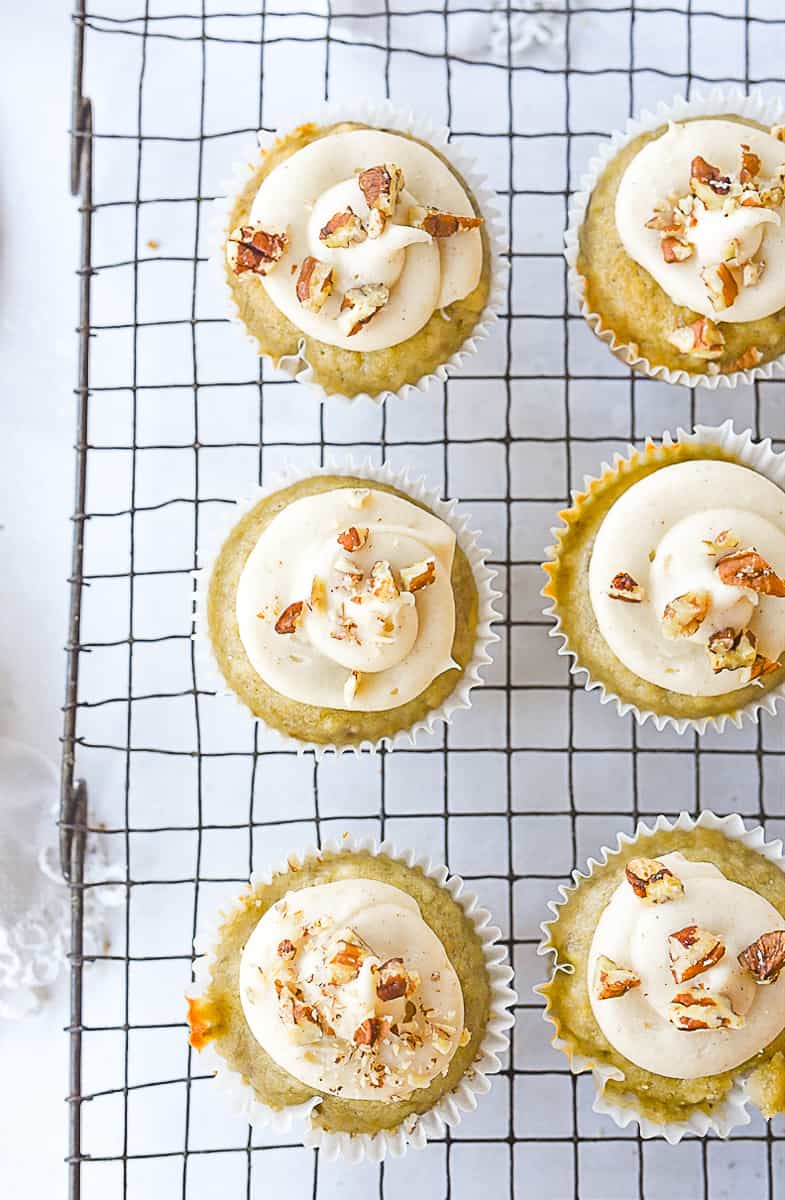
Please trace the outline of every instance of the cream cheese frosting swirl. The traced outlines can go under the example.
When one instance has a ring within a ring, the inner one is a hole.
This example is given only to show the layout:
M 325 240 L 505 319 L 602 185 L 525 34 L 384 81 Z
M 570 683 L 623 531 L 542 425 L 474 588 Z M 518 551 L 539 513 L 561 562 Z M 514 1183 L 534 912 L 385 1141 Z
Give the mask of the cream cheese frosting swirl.
M 724 322 L 752 322 L 785 308 L 785 209 L 782 190 L 785 147 L 772 133 L 736 122 L 714 118 L 669 124 L 667 131 L 642 147 L 627 166 L 616 194 L 615 217 L 618 233 L 628 255 L 648 271 L 675 304 Z M 743 164 L 745 160 L 757 168 L 753 176 Z M 692 175 L 697 162 L 700 178 Z M 707 168 L 717 169 L 715 178 Z
M 425 208 L 474 219 L 472 202 L 455 174 L 436 152 L 414 139 L 395 133 L 367 128 L 349 128 L 319 137 L 278 164 L 262 181 L 249 213 L 251 225 L 270 234 L 285 235 L 285 248 L 268 270 L 257 272 L 273 303 L 303 332 L 335 347 L 365 352 L 389 348 L 413 336 L 435 312 L 472 292 L 480 280 L 483 253 L 480 229 L 472 227 L 453 236 L 435 236 L 414 225 L 413 211 Z M 380 234 L 363 236 L 372 211 L 358 182 L 359 174 L 378 164 L 394 164 L 403 172 L 403 187 Z M 365 286 L 386 288 L 390 296 L 367 323 L 352 333 L 340 314 L 346 293 Z M 316 311 L 303 305 L 296 291 L 303 263 L 312 258 L 332 272 L 331 293 Z M 332 217 L 350 210 L 359 221 L 359 241 L 343 246 L 328 246 L 321 235 Z
M 598 531 L 589 568 L 589 594 L 601 634 L 617 657 L 639 677 L 671 691 L 692 696 L 714 696 L 740 689 L 774 665 L 785 649 L 785 574 L 785 493 L 776 484 L 751 469 L 724 461 L 698 460 L 661 468 L 632 485 L 613 503 Z
M 450 576 L 457 537 L 452 529 L 433 514 L 397 495 L 371 488 L 342 488 L 301 498 L 286 506 L 265 528 L 247 560 L 238 585 L 236 607 L 240 637 L 253 667 L 272 688 L 295 701 L 328 708 L 386 712 L 418 696 L 435 677 L 456 666 L 451 654 L 455 628 L 455 605 Z
M 416 901 L 401 889 L 376 880 L 350 878 L 289 892 L 263 915 L 244 947 L 240 968 L 240 994 L 245 1017 L 254 1036 L 278 1065 L 309 1087 L 349 1100 L 403 1099 L 447 1070 L 457 1047 L 468 1042 L 461 985 L 442 944 L 423 919 Z
M 764 935 L 785 930 L 785 919 L 763 896 L 730 880 L 712 863 L 690 861 L 677 851 L 655 860 L 634 860 L 664 867 L 683 887 L 664 902 L 647 903 L 626 878 L 615 891 L 597 923 L 589 954 L 590 1005 L 602 1032 L 615 1049 L 639 1067 L 672 1078 L 694 1079 L 730 1070 L 765 1048 L 785 1026 L 785 971 L 766 985 L 738 957 L 757 964 L 760 955 L 743 956 Z M 600 971 L 606 959 L 626 975 L 626 987 L 620 976 L 610 980 L 611 995 L 601 999 Z M 725 1027 L 701 1028 L 701 1009 L 718 1014 L 713 1020 L 727 1020 Z M 717 998 L 717 1008 L 705 1002 Z

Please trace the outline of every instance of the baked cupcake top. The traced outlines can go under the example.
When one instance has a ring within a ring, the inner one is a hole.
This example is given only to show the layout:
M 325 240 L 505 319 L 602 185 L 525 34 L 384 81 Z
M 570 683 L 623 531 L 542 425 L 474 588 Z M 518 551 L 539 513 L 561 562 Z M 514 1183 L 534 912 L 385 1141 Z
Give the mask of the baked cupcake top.
M 442 944 L 423 919 L 416 901 L 401 889 L 376 879 L 352 878 L 291 891 L 265 912 L 244 947 L 240 968 L 241 999 L 245 1017 L 255 1038 L 280 1067 L 309 1087 L 349 1100 L 401 1100 L 446 1072 L 458 1047 L 468 1042 L 461 985 Z
M 369 487 L 338 489 L 292 501 L 266 526 L 246 562 L 237 588 L 236 611 L 240 636 L 253 667 L 268 684 L 289 699 L 325 708 L 381 711 L 395 708 L 418 696 L 435 677 L 456 666 L 451 654 L 455 628 L 455 605 L 450 576 L 457 537 L 450 526 L 426 510 L 394 494 Z
M 616 656 L 640 678 L 680 694 L 707 697 L 734 691 L 774 670 L 785 647 L 785 494 L 776 484 L 749 468 L 725 461 L 703 459 L 662 467 L 633 484 L 612 505 L 598 530 L 589 567 L 589 595 L 601 634 Z
M 657 859 L 633 858 L 626 864 L 625 877 L 612 895 L 597 924 L 589 955 L 590 1004 L 599 1026 L 613 1048 L 639 1067 L 671 1078 L 694 1079 L 731 1070 L 765 1048 L 785 1027 L 785 922 L 777 910 L 760 894 L 725 877 L 713 863 L 689 860 L 677 851 Z
M 721 357 L 724 338 L 713 322 L 752 322 L 785 309 L 785 126 L 768 131 L 718 118 L 669 124 L 667 132 L 647 143 L 633 158 L 623 174 L 616 197 L 615 217 L 618 233 L 629 256 L 646 269 L 676 305 L 685 307 L 709 319 L 674 330 L 669 339 L 678 351 L 707 359 Z
M 260 277 L 271 300 L 297 328 L 331 346 L 366 352 L 389 348 L 413 336 L 434 313 L 475 290 L 482 271 L 481 218 L 476 216 L 469 195 L 437 152 L 410 137 L 365 127 L 332 132 L 309 143 L 277 165 L 263 180 L 251 207 L 249 223 L 230 232 L 226 254 L 230 269 L 239 277 Z

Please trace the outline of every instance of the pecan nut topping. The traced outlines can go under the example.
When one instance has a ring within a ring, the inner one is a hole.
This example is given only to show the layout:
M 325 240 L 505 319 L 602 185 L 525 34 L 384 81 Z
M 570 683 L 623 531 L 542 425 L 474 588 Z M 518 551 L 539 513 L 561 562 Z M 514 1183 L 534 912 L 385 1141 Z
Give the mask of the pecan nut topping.
M 341 212 L 336 212 L 320 230 L 319 238 L 328 248 L 344 248 L 361 243 L 367 239 L 367 233 L 360 219 L 350 207 Z
M 640 986 L 641 980 L 631 970 L 621 967 L 605 955 L 600 955 L 596 962 L 594 978 L 594 988 L 597 999 L 602 1000 L 621 997 L 633 988 Z
M 435 582 L 436 576 L 436 564 L 434 559 L 427 559 L 400 570 L 402 591 L 415 592 Z
M 368 539 L 369 531 L 368 527 L 359 527 L 352 526 L 338 535 L 337 541 L 343 549 L 350 553 L 364 547 Z
M 276 621 L 274 628 L 276 633 L 283 634 L 294 634 L 305 607 L 303 600 L 291 603 L 281 614 Z
M 644 589 L 631 575 L 625 572 L 619 572 L 612 578 L 608 592 L 609 598 L 630 603 L 640 603 L 644 598 Z
M 757 657 L 757 640 L 755 634 L 749 629 L 737 631 L 731 628 L 726 628 L 711 635 L 707 643 L 707 650 L 713 672 L 717 674 L 724 670 L 731 671 L 753 667 Z
M 681 353 L 704 359 L 713 359 L 721 357 L 725 344 L 724 336 L 715 324 L 705 317 L 701 317 L 691 324 L 678 327 L 667 335 L 667 340 Z
M 405 996 L 410 989 L 410 980 L 401 958 L 392 958 L 381 964 L 377 971 L 376 992 L 378 997 L 382 1002 L 386 1003 Z
M 401 192 L 404 187 L 404 176 L 400 168 L 390 162 L 368 168 L 359 175 L 358 183 L 370 211 L 366 226 L 369 237 L 376 238 L 383 232 L 388 219 L 393 215 Z
M 389 1030 L 389 1022 L 384 1018 L 371 1017 L 365 1020 L 355 1031 L 353 1037 L 354 1043 L 359 1046 L 374 1046 L 386 1036 Z
M 759 174 L 762 166 L 761 161 L 758 155 L 750 151 L 750 145 L 741 143 L 741 165 L 739 173 L 739 179 L 742 184 L 750 182 Z
M 671 1001 L 669 1012 L 669 1020 L 678 1029 L 684 1031 L 694 1031 L 727 1028 L 736 1029 L 741 1028 L 745 1023 L 744 1018 L 735 1013 L 729 999 L 724 995 L 711 992 L 700 985 L 695 985 L 684 989 L 676 994 Z
M 668 937 L 668 951 L 672 976 L 677 983 L 683 983 L 711 968 L 724 956 L 726 949 L 722 942 L 713 934 L 693 923 L 675 932 Z
M 766 985 L 776 982 L 785 965 L 785 930 L 776 930 L 764 933 L 737 956 L 740 965 L 751 972 L 759 984 Z
M 309 311 L 316 313 L 320 311 L 333 290 L 334 280 L 334 273 L 333 268 L 309 255 L 302 263 L 295 288 L 297 298 L 301 305 Z
M 726 529 L 721 531 L 712 539 L 704 539 L 704 544 L 707 548 L 706 553 L 712 557 L 719 557 L 726 554 L 735 549 L 739 546 L 740 542 L 739 538 L 731 531 Z
M 429 206 L 414 206 L 408 210 L 408 222 L 415 228 L 422 229 L 432 237 L 438 239 L 450 237 L 458 233 L 477 228 L 484 223 L 483 218 L 462 216 L 441 211 Z
M 708 613 L 711 601 L 710 593 L 703 591 L 689 592 L 677 597 L 666 605 L 662 619 L 664 634 L 671 639 L 692 636 L 699 628 Z
M 262 276 L 266 275 L 273 269 L 283 256 L 288 246 L 288 237 L 286 233 L 269 233 L 257 225 L 250 224 L 236 228 L 231 232 L 227 241 L 227 257 L 228 265 L 235 275 L 240 276 L 247 272 Z
M 660 860 L 639 857 L 629 860 L 625 868 L 625 876 L 637 897 L 647 903 L 656 904 L 667 902 L 677 898 L 683 894 L 684 888 L 682 881 L 664 864 Z
M 661 247 L 664 260 L 667 263 L 683 262 L 689 259 L 694 254 L 694 249 L 693 245 L 674 236 L 665 236 L 661 242 Z
M 785 579 L 780 578 L 774 569 L 753 547 L 743 550 L 739 550 L 725 556 L 718 562 L 715 568 L 722 582 L 729 585 L 749 589 L 762 594 L 785 598 Z
M 387 304 L 390 294 L 389 288 L 383 284 L 366 284 L 349 290 L 345 293 L 341 306 L 341 318 L 346 336 L 353 337 Z
M 716 265 L 703 268 L 700 273 L 700 277 L 707 289 L 713 308 L 717 311 L 723 311 L 732 306 L 738 296 L 739 285 L 729 266 L 724 262 Z

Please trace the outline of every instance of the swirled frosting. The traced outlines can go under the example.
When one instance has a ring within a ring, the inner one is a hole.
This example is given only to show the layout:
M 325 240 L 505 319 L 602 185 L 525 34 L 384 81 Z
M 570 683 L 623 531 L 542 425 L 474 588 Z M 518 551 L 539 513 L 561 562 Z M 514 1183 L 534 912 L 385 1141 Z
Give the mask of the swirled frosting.
M 610 508 L 597 533 L 589 569 L 590 598 L 602 636 L 620 661 L 638 676 L 673 692 L 696 696 L 713 696 L 736 690 L 771 670 L 785 649 L 785 573 L 785 494 L 777 485 L 751 469 L 727 462 L 699 459 L 658 469 L 629 487 Z
M 661 866 L 681 883 L 664 902 L 648 903 L 625 878 L 611 897 L 597 924 L 589 955 L 589 992 L 592 1009 L 603 1034 L 616 1050 L 638 1066 L 666 1077 L 694 1079 L 732 1069 L 766 1047 L 785 1026 L 785 972 L 768 982 L 754 974 L 764 975 L 765 954 L 743 954 L 767 933 L 785 930 L 784 918 L 762 895 L 728 879 L 712 863 L 690 861 L 677 851 L 655 860 L 636 860 Z M 600 973 L 607 959 L 622 975 L 604 979 L 607 994 L 601 999 L 603 983 Z
M 419 695 L 436 676 L 457 665 L 450 656 L 456 624 L 451 572 L 456 539 L 453 530 L 436 516 L 401 497 L 370 487 L 337 489 L 292 501 L 267 525 L 246 562 L 238 585 L 236 607 L 240 636 L 253 667 L 272 688 L 294 700 L 325 708 L 379 711 L 393 709 Z
M 648 271 L 675 304 L 723 322 L 751 322 L 785 308 L 785 208 L 782 201 L 785 146 L 773 133 L 731 121 L 714 118 L 669 124 L 667 131 L 641 148 L 627 166 L 617 192 L 615 214 L 617 230 L 628 255 Z
M 381 130 L 349 128 L 317 138 L 278 164 L 261 182 L 249 215 L 250 227 L 285 239 L 284 248 L 257 273 L 274 304 L 303 332 L 333 346 L 365 352 L 389 348 L 413 336 L 436 311 L 469 294 L 479 284 L 483 251 L 479 228 L 436 227 L 424 218 L 432 210 L 469 220 L 469 225 L 478 226 L 471 200 L 456 176 L 436 152 L 412 138 Z M 384 206 L 368 188 L 361 187 L 362 173 L 376 167 L 401 171 L 402 188 L 394 187 L 390 214 L 374 223 L 372 207 L 381 213 Z M 383 300 L 358 329 L 345 315 L 353 290 L 365 288 L 384 289 L 373 298 Z M 304 263 L 314 259 L 328 284 L 313 307 L 299 287 Z M 351 212 L 355 232 L 343 246 L 325 234 L 333 217 Z
M 350 1100 L 403 1099 L 447 1070 L 457 1047 L 468 1042 L 461 985 L 442 944 L 423 919 L 416 901 L 401 889 L 375 880 L 352 878 L 289 892 L 263 915 L 244 947 L 240 969 L 240 994 L 245 1017 L 255 1038 L 282 1069 L 312 1088 Z

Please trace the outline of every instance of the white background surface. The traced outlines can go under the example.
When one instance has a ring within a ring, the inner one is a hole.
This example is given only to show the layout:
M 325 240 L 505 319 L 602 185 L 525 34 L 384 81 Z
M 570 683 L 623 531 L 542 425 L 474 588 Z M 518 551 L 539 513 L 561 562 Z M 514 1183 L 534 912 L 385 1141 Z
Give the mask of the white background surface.
M 70 528 L 77 298 L 76 204 L 67 190 L 72 31 L 61 1 L 40 2 L 5 13 L 0 55 L 0 348 L 4 382 L 0 477 L 2 616 L 0 623 L 1 731 L 57 757 L 63 680 Z M 510 461 L 513 494 L 537 498 L 517 508 L 512 551 L 524 559 L 538 557 L 556 506 L 549 500 L 627 440 L 690 420 L 689 393 L 640 382 L 630 405 L 628 380 L 578 322 L 571 335 L 572 370 L 620 375 L 600 388 L 574 383 L 570 402 L 573 434 L 606 432 L 602 446 L 575 441 L 569 461 L 562 445 L 527 442 L 527 436 L 564 433 L 558 381 L 515 387 Z M 487 752 L 498 745 L 500 693 L 488 690 L 451 735 L 454 745 L 484 745 L 450 781 L 453 812 L 467 816 L 444 833 L 438 757 L 394 755 L 387 767 L 388 833 L 402 841 L 416 840 L 465 874 L 492 875 L 506 836 L 503 757 Z M 64 1197 L 66 1049 L 63 989 L 52 1006 L 30 1023 L 0 1029 L 0 1063 L 17 1090 L 0 1126 L 2 1186 L 14 1200 Z M 566 818 L 526 816 L 526 788 L 537 787 L 541 808 L 560 808 L 565 754 L 564 664 L 536 629 L 513 647 L 512 670 L 543 683 L 536 710 L 516 704 L 513 735 L 553 753 L 515 755 L 515 868 L 569 871 Z M 675 753 L 678 739 L 639 734 L 638 805 L 647 814 L 669 804 L 754 812 L 758 804 L 756 757 L 704 756 L 699 795 L 690 760 Z M 452 446 L 445 465 L 442 445 L 392 447 L 388 457 L 456 494 L 477 497 L 473 508 L 499 558 L 504 548 L 503 450 L 492 441 Z M 632 766 L 618 790 L 619 817 L 592 816 L 606 768 L 591 746 L 630 747 L 631 726 L 579 694 L 574 724 L 583 753 L 574 755 L 579 860 L 632 821 Z M 188 443 L 193 436 L 190 339 L 152 328 L 140 336 L 141 383 L 181 382 L 183 391 L 139 393 L 139 441 Z M 448 398 L 387 406 L 387 437 L 468 436 L 504 433 L 505 390 L 497 378 L 484 386 L 480 415 L 470 381 L 451 383 Z M 172 89 L 167 44 L 150 43 L 144 110 L 145 133 L 198 133 L 198 54 L 188 44 L 178 49 L 178 88 Z M 139 55 L 123 37 L 93 41 L 84 90 L 96 97 L 98 130 L 135 131 Z M 188 760 L 139 754 L 134 760 L 132 819 L 137 826 L 194 822 L 194 777 Z M 210 133 L 253 122 L 257 50 L 210 46 L 206 122 Z M 180 953 L 189 946 L 192 894 L 189 886 L 135 892 L 131 938 L 143 952 Z M 573 101 L 575 179 L 597 139 L 590 131 L 622 124 L 630 100 L 625 77 L 575 77 Z M 182 1088 L 132 1092 L 129 1147 L 145 1152 L 182 1146 Z M 319 768 L 322 816 L 346 811 L 349 774 L 355 827 L 376 828 L 378 767 L 366 760 Z M 742 428 L 759 416 L 762 433 L 785 439 L 781 386 L 697 396 L 695 416 L 712 423 L 733 412 Z M 496 128 L 506 109 L 501 75 L 453 67 L 453 123 L 458 129 Z M 200 398 L 200 434 L 205 441 L 255 441 L 258 431 L 257 392 L 206 390 Z M 248 768 L 242 758 L 205 761 L 204 820 L 242 824 L 248 817 Z M 637 1172 L 636 1145 L 584 1146 L 581 1162 L 587 1200 L 627 1200 L 626 1182 Z M 152 264 L 141 271 L 140 321 L 190 314 L 190 264 Z M 138 454 L 138 503 L 193 495 L 192 451 Z M 131 865 L 137 878 L 193 873 L 195 838 L 185 832 L 132 838 Z M 571 1132 L 570 1083 L 554 1076 L 534 1098 L 517 1089 L 516 1127 L 533 1136 Z M 195 146 L 147 143 L 143 195 L 194 195 Z M 698 1187 L 700 1148 L 693 1142 L 674 1151 L 655 1143 L 645 1153 L 648 1196 L 684 1200 L 674 1186 Z M 712 1200 L 731 1200 L 738 1178 L 757 1196 L 766 1170 L 760 1143 L 711 1147 Z M 138 552 L 191 565 L 191 509 L 173 506 L 138 524 Z M 134 705 L 135 745 L 193 746 L 192 702 Z M 563 326 L 559 320 L 521 319 L 515 330 L 513 365 L 553 375 L 562 369 Z M 181 1030 L 131 1037 L 130 1082 L 181 1076 L 185 1051 Z M 225 326 L 202 326 L 199 345 L 200 380 L 254 377 L 252 355 Z M 201 451 L 200 496 L 229 497 L 257 480 L 254 446 L 237 451 Z M 193 1087 L 190 1146 L 244 1145 L 243 1123 L 227 1114 L 210 1084 Z M 245 1195 L 245 1157 L 215 1154 L 190 1158 L 189 1200 Z M 563 217 L 560 199 L 544 205 L 522 196 L 516 203 L 515 249 L 558 254 Z M 319 407 L 285 389 L 267 388 L 265 437 L 319 439 Z M 135 1020 L 180 1021 L 187 968 L 178 962 L 149 986 L 134 973 Z M 425 70 L 417 57 L 396 56 L 390 72 L 394 98 L 418 96 L 436 119 L 446 119 L 444 69 Z M 572 62 L 624 62 L 629 45 L 622 21 L 576 20 Z M 251 736 L 246 718 L 223 700 L 200 699 L 205 750 L 249 752 Z M 561 268 L 543 256 L 514 281 L 513 307 L 561 314 Z M 136 144 L 99 142 L 95 173 L 101 199 L 133 196 Z M 516 1152 L 516 1170 L 525 1181 L 547 1160 L 552 1200 L 571 1195 L 572 1146 L 529 1143 Z M 128 454 L 92 453 L 90 508 L 119 510 L 127 504 Z M 183 646 L 135 657 L 135 691 L 189 687 L 189 666 Z M 459 1145 L 453 1152 L 455 1200 L 474 1200 L 508 1151 Z M 187 630 L 187 597 L 178 586 L 140 596 L 137 634 Z M 248 832 L 211 831 L 202 846 L 202 876 L 240 876 L 247 870 Z M 193 214 L 182 229 L 177 205 L 142 208 L 141 240 L 159 239 L 164 253 L 191 255 Z M 95 751 L 82 758 L 95 802 L 119 820 L 124 757 Z M 132 1200 L 169 1200 L 180 1193 L 180 1162 L 133 1163 L 128 1186 Z M 122 1037 L 86 1037 L 85 1090 L 122 1083 Z M 85 601 L 84 639 L 124 636 L 128 620 L 122 597 L 93 588 Z M 263 1196 L 262 1162 L 299 1197 L 311 1196 L 311 1155 L 293 1151 L 258 1155 L 253 1195 Z M 764 752 L 782 747 L 782 731 L 767 723 L 760 759 L 770 835 L 782 835 L 782 759 Z M 693 47 L 695 70 L 733 76 L 743 69 L 737 39 L 707 28 Z M 385 1197 L 395 1200 L 439 1177 L 442 1146 L 387 1169 Z M 123 1107 L 108 1097 L 85 1106 L 85 1149 L 116 1153 Z M 87 970 L 87 1023 L 121 1020 L 123 999 L 117 971 Z M 377 446 L 381 414 L 327 407 L 326 440 Z M 124 570 L 129 557 L 121 525 L 93 520 L 87 538 L 88 568 Z M 382 59 L 371 54 L 356 62 L 335 47 L 334 87 L 383 95 Z M 127 322 L 130 276 L 122 267 L 96 276 L 94 321 Z M 563 156 L 555 145 L 530 140 L 516 162 L 518 187 L 535 169 L 542 187 L 563 188 Z M 552 128 L 564 115 L 551 80 L 519 97 L 517 117 L 530 133 Z M 99 334 L 93 345 L 93 384 L 128 382 L 128 337 Z M 129 211 L 108 209 L 96 216 L 94 262 L 128 258 Z M 82 697 L 123 695 L 123 651 L 84 661 Z M 128 398 L 121 393 L 93 404 L 92 441 L 128 443 Z M 379 1195 L 375 1167 L 353 1173 L 322 1167 L 319 1197 Z M 520 1012 L 517 1066 L 554 1067 L 536 1011 Z M 668 46 L 639 18 L 637 60 L 683 70 L 682 23 Z M 80 713 L 80 733 L 89 740 L 123 742 L 126 705 L 108 705 Z M 203 192 L 217 191 L 230 163 L 249 141 L 245 136 L 207 141 Z M 531 938 L 554 883 L 516 888 L 515 934 Z M 252 850 L 260 865 L 311 833 L 309 825 L 256 831 Z M 285 53 L 270 59 L 266 124 L 286 118 L 289 102 Z M 311 804 L 310 764 L 297 764 L 282 785 L 293 816 Z M 494 1135 L 507 1130 L 504 1087 L 464 1129 Z M 116 1200 L 120 1175 L 114 1167 L 85 1170 L 88 1200 Z M 513 617 L 537 616 L 539 582 L 518 568 Z M 475 139 L 493 183 L 506 186 L 505 142 Z M 302 54 L 301 92 L 319 98 L 323 50 L 318 46 Z M 636 106 L 671 93 L 681 82 L 643 74 L 637 79 Z M 755 29 L 753 74 L 781 70 L 782 56 Z M 580 1130 L 600 1137 L 612 1127 L 591 1114 L 588 1081 L 578 1085 Z M 479 889 L 502 921 L 506 914 L 506 886 L 487 879 Z M 502 337 L 486 346 L 480 361 L 490 376 L 504 369 Z M 199 316 L 217 315 L 216 293 L 200 270 Z M 538 976 L 528 945 L 520 948 L 518 965 L 523 992 Z M 433 813 L 413 828 L 404 815 L 412 790 Z M 499 813 L 476 820 L 469 814 L 481 786 Z M 262 773 L 254 816 L 264 815 L 276 777 Z M 756 750 L 752 731 L 727 734 L 726 748 Z M 232 888 L 216 883 L 200 888 L 205 911 Z M 210 531 L 223 506 L 202 504 L 202 529 Z M 435 22 L 418 32 L 421 46 L 442 35 Z M 266 475 L 291 451 L 267 450 Z M 504 679 L 501 655 L 491 679 Z

